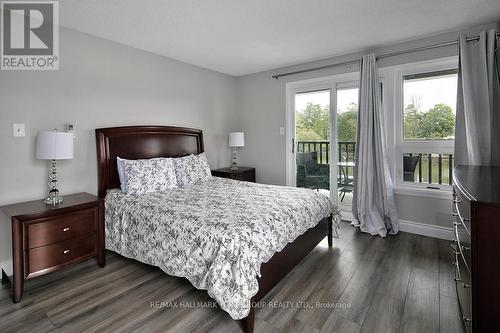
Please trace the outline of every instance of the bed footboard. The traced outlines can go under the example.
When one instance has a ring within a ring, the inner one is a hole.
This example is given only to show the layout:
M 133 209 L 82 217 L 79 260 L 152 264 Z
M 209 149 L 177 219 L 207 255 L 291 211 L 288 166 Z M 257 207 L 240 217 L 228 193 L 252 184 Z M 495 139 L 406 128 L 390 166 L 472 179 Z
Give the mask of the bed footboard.
M 281 252 L 277 252 L 267 263 L 262 264 L 261 269 L 261 278 L 259 278 L 259 291 L 251 300 L 251 308 L 248 316 L 242 320 L 243 328 L 246 333 L 253 333 L 254 328 L 255 310 L 255 304 L 259 301 L 308 254 L 327 236 L 329 248 L 333 246 L 333 227 L 332 214 L 330 216 L 322 220 L 314 227 L 310 229 L 296 239 L 293 243 L 289 243 Z

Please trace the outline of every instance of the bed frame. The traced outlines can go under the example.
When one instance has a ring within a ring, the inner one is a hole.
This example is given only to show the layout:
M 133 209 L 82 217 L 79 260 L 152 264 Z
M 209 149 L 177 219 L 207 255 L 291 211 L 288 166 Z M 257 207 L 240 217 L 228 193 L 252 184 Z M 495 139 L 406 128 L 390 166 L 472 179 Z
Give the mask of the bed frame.
M 117 170 L 116 157 L 131 159 L 162 157 L 175 157 L 204 153 L 203 136 L 202 130 L 197 129 L 166 126 L 130 126 L 96 129 L 96 135 L 98 170 L 98 193 L 100 205 L 100 218 L 104 219 L 104 200 L 107 190 L 116 188 L 120 186 Z M 253 333 L 254 327 L 255 305 L 323 239 L 328 236 L 328 245 L 332 248 L 332 216 L 320 221 L 315 227 L 311 228 L 293 242 L 288 244 L 282 251 L 275 254 L 267 263 L 263 263 L 261 267 L 261 276 L 258 280 L 259 284 L 259 292 L 251 299 L 251 308 L 248 316 L 242 320 L 244 330 L 248 333 Z

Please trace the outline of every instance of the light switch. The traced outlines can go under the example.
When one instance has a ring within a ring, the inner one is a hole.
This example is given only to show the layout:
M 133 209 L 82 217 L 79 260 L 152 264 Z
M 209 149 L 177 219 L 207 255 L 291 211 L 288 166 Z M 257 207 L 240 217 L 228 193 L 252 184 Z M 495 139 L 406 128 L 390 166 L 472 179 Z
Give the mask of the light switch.
M 285 135 L 285 128 L 284 127 L 280 127 L 280 135 Z
M 13 136 L 16 137 L 25 137 L 25 125 L 23 124 L 13 124 Z

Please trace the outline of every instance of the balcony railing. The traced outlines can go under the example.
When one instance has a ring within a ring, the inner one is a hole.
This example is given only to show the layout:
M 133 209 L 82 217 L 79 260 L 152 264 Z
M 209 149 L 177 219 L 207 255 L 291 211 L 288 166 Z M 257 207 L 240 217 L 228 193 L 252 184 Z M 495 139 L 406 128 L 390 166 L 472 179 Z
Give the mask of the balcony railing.
M 297 152 L 314 152 L 314 151 L 318 153 L 318 160 L 317 160 L 319 164 L 330 164 L 330 141 L 297 141 Z M 356 142 L 352 141 L 338 141 L 338 162 L 354 162 Z M 339 177 L 348 177 L 353 175 L 353 167 L 345 167 L 344 170 L 346 174 L 342 176 L 340 168 L 338 169 Z
M 445 184 L 452 185 L 452 178 L 454 159 L 452 154 L 443 154 L 421 153 L 408 153 L 403 155 L 404 157 L 415 158 L 418 160 L 417 165 L 411 170 L 404 170 L 404 172 L 413 173 L 412 177 L 409 181 L 420 183 L 435 184 Z M 403 161 L 404 169 L 405 167 L 405 161 Z
M 404 166 L 404 173 L 413 175 L 409 178 L 405 177 L 406 181 L 431 184 L 452 184 L 453 158 L 452 154 L 407 153 L 403 156 L 420 156 L 414 169 Z M 318 156 L 318 164 L 330 164 L 330 141 L 297 141 L 297 152 L 317 152 Z M 338 153 L 338 163 L 343 162 L 355 162 L 355 155 L 356 141 L 339 141 L 337 149 Z M 339 167 L 339 177 L 353 175 L 353 167 L 344 167 L 346 175 L 342 175 Z
M 318 163 L 323 164 L 329 164 L 330 160 L 330 141 L 298 141 L 297 144 L 297 152 L 318 152 Z M 354 161 L 354 158 L 356 142 L 352 141 L 338 141 L 338 161 Z

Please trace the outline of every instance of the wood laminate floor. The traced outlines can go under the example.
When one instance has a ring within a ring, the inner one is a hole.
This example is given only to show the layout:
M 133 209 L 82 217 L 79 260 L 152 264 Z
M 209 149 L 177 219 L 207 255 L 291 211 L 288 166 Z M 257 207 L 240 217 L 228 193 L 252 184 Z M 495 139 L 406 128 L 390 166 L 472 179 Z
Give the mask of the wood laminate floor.
M 256 311 L 255 332 L 462 332 L 458 305 L 454 287 L 450 249 L 447 241 L 404 233 L 384 239 L 361 233 L 343 221 L 339 240 L 335 240 L 334 248 L 329 250 L 325 240 L 318 246 L 265 297 L 261 308 Z M 168 276 L 158 269 L 107 252 L 107 267 L 101 269 L 91 260 L 27 282 L 22 302 L 15 304 L 11 303 L 9 286 L 3 286 L 0 293 L 0 332 L 225 332 L 242 332 L 241 326 L 222 310 L 215 308 L 206 293 L 193 288 L 187 280 Z

